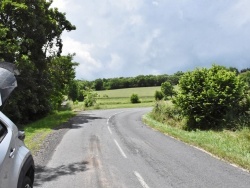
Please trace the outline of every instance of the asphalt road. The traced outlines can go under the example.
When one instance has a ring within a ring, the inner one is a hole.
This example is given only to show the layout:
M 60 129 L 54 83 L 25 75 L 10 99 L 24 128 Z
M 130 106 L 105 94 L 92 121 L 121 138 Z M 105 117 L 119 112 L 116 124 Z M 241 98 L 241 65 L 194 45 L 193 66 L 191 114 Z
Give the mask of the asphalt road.
M 72 127 L 64 136 L 60 143 L 55 150 L 50 160 L 44 168 L 37 172 L 35 187 L 50 188 L 118 188 L 164 188 L 173 187 L 180 188 L 184 187 L 191 188 L 201 188 L 206 187 L 215 188 L 219 187 L 232 188 L 250 188 L 250 174 L 223 161 L 217 159 L 204 152 L 158 132 L 148 127 L 141 122 L 141 116 L 150 110 L 149 108 L 139 108 L 137 109 L 127 109 L 103 110 L 83 112 L 77 116 Z

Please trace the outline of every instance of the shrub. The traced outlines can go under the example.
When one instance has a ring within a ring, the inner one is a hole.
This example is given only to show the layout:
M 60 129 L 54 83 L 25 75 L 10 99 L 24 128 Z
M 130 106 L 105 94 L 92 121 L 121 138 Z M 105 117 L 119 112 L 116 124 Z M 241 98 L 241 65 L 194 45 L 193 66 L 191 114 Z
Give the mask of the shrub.
M 163 94 L 165 99 L 167 99 L 168 96 L 171 96 L 172 97 L 174 93 L 174 88 L 171 84 L 171 83 L 167 81 L 161 84 L 161 90 Z
M 93 106 L 96 102 L 96 98 L 97 94 L 96 93 L 88 92 L 84 100 L 84 103 L 85 107 L 89 107 Z
M 162 98 L 164 97 L 162 92 L 161 91 L 157 91 L 156 89 L 154 96 L 156 101 L 164 99 Z
M 175 127 L 184 128 L 185 125 L 184 125 L 182 121 L 183 117 L 182 118 L 180 108 L 164 101 L 157 101 L 150 115 L 152 118 L 162 123 L 165 123 L 171 126 Z
M 140 103 L 140 102 L 139 98 L 137 94 L 132 94 L 130 98 L 131 103 Z
M 241 80 L 235 73 L 230 71 L 224 67 L 220 66 L 213 65 L 211 69 L 197 69 L 194 71 L 185 73 L 180 80 L 179 85 L 179 91 L 175 98 L 173 99 L 173 103 L 180 107 L 183 113 L 188 119 L 188 126 L 191 128 L 198 128 L 202 129 L 219 128 L 219 126 L 226 114 L 231 110 L 238 109 L 240 101 L 244 98 L 245 88 L 245 84 Z

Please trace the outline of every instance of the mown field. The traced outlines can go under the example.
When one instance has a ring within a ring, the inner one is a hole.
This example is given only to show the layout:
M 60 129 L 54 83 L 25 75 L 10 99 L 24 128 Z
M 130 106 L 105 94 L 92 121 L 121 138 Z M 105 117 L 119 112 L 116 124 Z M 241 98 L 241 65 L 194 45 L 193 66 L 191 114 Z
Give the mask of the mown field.
M 96 103 L 93 107 L 87 108 L 90 109 L 103 109 L 122 108 L 145 107 L 150 107 L 154 105 L 155 104 L 155 100 L 154 95 L 156 90 L 160 91 L 160 87 L 142 87 L 140 88 L 135 88 L 119 89 L 113 90 L 95 91 L 97 94 Z M 136 94 L 139 96 L 140 102 L 141 103 L 132 104 L 130 101 L 130 97 L 132 94 Z M 83 102 L 79 102 L 79 103 L 73 105 L 74 110 L 85 110 L 84 104 Z
M 132 88 L 120 89 L 112 90 L 96 91 L 96 92 L 99 96 L 99 98 L 107 98 L 107 95 L 110 98 L 129 98 L 133 93 L 138 94 L 139 97 L 148 97 L 153 98 L 154 94 L 156 90 L 160 90 L 160 86 L 155 86 L 157 87 L 150 87 Z

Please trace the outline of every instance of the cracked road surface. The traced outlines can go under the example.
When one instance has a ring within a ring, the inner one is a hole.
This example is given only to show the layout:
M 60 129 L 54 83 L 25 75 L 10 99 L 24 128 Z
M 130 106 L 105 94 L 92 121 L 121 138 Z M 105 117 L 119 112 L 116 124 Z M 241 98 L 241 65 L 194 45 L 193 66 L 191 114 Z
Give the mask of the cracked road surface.
M 204 152 L 165 135 L 150 128 L 143 124 L 141 120 L 142 115 L 150 111 L 152 108 L 137 108 L 133 109 L 119 109 L 88 111 L 80 113 L 75 119 L 71 129 L 67 131 L 59 144 L 51 155 L 51 158 L 46 166 L 38 168 L 36 172 L 36 178 L 34 187 L 52 188 L 81 188 L 85 187 L 90 188 L 169 188 L 174 187 L 179 188 L 186 187 L 199 188 L 203 187 L 248 188 L 250 185 L 250 174 L 223 161 L 217 159 Z

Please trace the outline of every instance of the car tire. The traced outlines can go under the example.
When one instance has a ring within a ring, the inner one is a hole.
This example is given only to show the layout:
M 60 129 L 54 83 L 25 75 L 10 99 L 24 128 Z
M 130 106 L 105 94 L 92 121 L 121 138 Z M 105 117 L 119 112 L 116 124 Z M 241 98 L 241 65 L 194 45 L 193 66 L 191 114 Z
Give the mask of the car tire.
M 33 187 L 31 179 L 30 179 L 27 175 L 24 179 L 23 183 L 22 188 L 32 188 Z
M 30 155 L 27 159 L 25 163 L 24 164 L 19 176 L 18 184 L 17 188 L 31 188 L 33 187 L 34 175 L 34 161 L 32 156 Z

